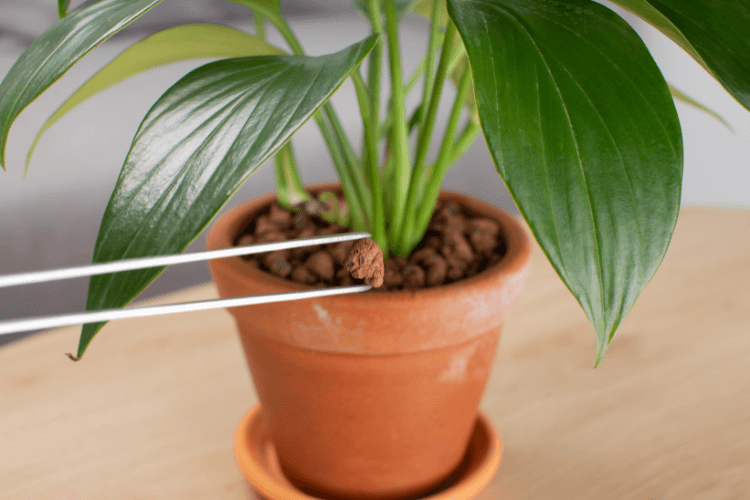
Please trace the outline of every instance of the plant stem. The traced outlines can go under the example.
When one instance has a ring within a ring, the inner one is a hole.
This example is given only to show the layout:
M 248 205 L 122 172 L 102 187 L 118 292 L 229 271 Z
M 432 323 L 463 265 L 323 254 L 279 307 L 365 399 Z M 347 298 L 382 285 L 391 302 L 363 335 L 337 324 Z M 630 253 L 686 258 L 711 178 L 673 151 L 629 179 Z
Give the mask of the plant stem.
M 300 203 L 311 199 L 312 198 L 304 188 L 298 172 L 291 141 L 289 141 L 274 155 L 276 179 L 276 186 L 277 200 L 281 206 L 290 209 Z
M 378 125 L 378 143 L 380 139 L 380 132 L 379 127 L 381 111 L 380 113 L 382 60 L 383 48 L 383 30 L 379 0 L 368 0 L 368 9 L 372 25 L 372 34 L 380 34 L 380 38 L 372 50 L 369 55 L 368 79 L 369 105 L 371 119 Z
M 256 31 L 256 36 L 262 40 L 266 40 L 265 24 L 264 19 L 262 15 L 256 11 L 254 11 L 254 20 Z
M 466 56 L 465 50 L 459 37 L 459 42 L 453 50 L 452 50 L 448 67 L 448 74 L 452 74 L 460 62 L 464 59 L 467 65 L 468 63 L 468 59 Z
M 474 120 L 470 118 L 453 146 L 451 150 L 451 155 L 448 161 L 449 164 L 455 164 L 466 152 L 471 145 L 472 145 L 480 131 L 480 127 Z
M 426 229 L 433 212 L 445 174 L 452 163 L 454 142 L 454 138 L 465 102 L 471 87 L 472 80 L 470 68 L 467 66 L 464 71 L 459 84 L 457 93 L 446 128 L 437 162 L 433 174 L 429 179 L 416 216 L 415 225 L 416 230 L 407 245 L 408 251 L 412 250 L 419 242 Z
M 386 151 L 386 157 L 381 174 L 380 170 L 380 145 L 381 139 L 385 134 L 389 134 L 392 126 L 392 115 L 388 113 L 386 119 L 386 124 L 380 125 L 381 109 L 381 88 L 383 47 L 384 43 L 381 4 L 380 0 L 367 0 L 367 6 L 372 28 L 372 32 L 380 35 L 380 39 L 369 55 L 368 82 L 370 109 L 370 120 L 376 128 L 374 144 L 375 152 L 374 158 L 369 158 L 368 173 L 370 168 L 377 171 L 380 182 L 376 184 L 372 181 L 375 175 L 371 175 L 371 188 L 373 192 L 373 202 L 376 218 L 378 213 L 382 208 L 383 226 L 384 234 L 386 228 L 386 220 L 392 220 L 392 194 L 389 188 L 392 182 L 392 153 L 389 145 Z M 386 233 L 383 237 L 385 247 L 381 246 L 386 257 L 390 253 L 383 248 L 389 248 L 389 240 Z
M 329 113 L 327 108 L 324 105 L 323 109 L 314 114 L 314 118 L 328 149 L 331 160 L 336 170 L 347 200 L 350 205 L 352 214 L 352 220 L 361 222 L 363 224 L 354 229 L 364 231 L 366 226 L 364 222 L 365 218 L 362 213 L 363 208 L 363 202 L 360 198 L 354 183 L 354 174 L 350 165 L 345 159 L 344 152 L 334 133 L 334 129 L 329 121 L 330 117 L 335 117 L 335 113 Z M 359 208 L 360 214 L 357 216 L 357 208 Z
M 415 216 L 414 212 L 417 203 L 421 197 L 420 188 L 430 141 L 434 127 L 436 117 L 443 86 L 446 77 L 451 56 L 453 42 L 456 32 L 455 26 L 449 22 L 447 29 L 428 109 L 425 117 L 423 109 L 423 118 L 417 142 L 417 149 L 414 168 L 411 176 L 405 211 L 405 220 L 400 233 L 399 242 L 409 247 L 408 243 L 414 236 L 410 234 L 414 228 Z M 462 101 L 459 106 L 464 106 Z
M 332 107 L 324 105 L 323 110 L 331 126 L 340 151 L 343 155 L 344 165 L 348 171 L 350 178 L 353 182 L 355 191 L 360 203 L 368 218 L 371 219 L 372 213 L 372 200 L 365 176 L 360 166 L 359 162 L 337 117 Z
M 417 126 L 422 113 L 422 106 L 421 104 L 416 108 L 412 112 L 407 121 L 407 136 L 410 136 L 416 126 Z M 381 126 L 381 135 L 391 133 L 391 129 L 393 125 L 393 120 L 390 116 Z
M 420 63 L 413 73 L 408 82 L 404 88 L 404 94 L 408 95 L 416 85 L 416 84 L 420 77 L 424 74 L 426 67 L 426 57 Z
M 295 55 L 304 55 L 304 51 L 301 46 L 299 42 L 286 21 L 282 17 L 281 22 L 274 23 L 275 26 L 279 31 L 282 36 L 289 46 L 292 51 Z M 270 18 L 273 23 L 274 18 Z
M 363 209 L 356 192 L 353 181 L 350 177 L 350 173 L 345 166 L 345 162 L 339 149 L 336 140 L 333 136 L 329 124 L 323 123 L 319 123 L 320 130 L 327 144 L 332 144 L 334 147 L 329 147 L 329 151 L 341 182 L 343 193 L 350 211 L 353 226 L 356 231 L 365 231 L 368 225 Z M 326 118 L 321 113 L 317 113 L 315 116 L 317 122 L 325 122 Z
M 392 188 L 394 197 L 394 204 L 389 228 L 392 243 L 396 243 L 396 252 L 402 253 L 398 245 L 397 236 L 401 233 L 404 217 L 404 210 L 410 175 L 409 166 L 410 155 L 406 125 L 406 117 L 404 100 L 397 17 L 393 1 L 385 1 L 385 7 L 391 82 L 391 89 L 392 113 L 394 120 L 391 137 L 394 151 L 394 175 Z
M 435 53 L 438 46 L 440 34 L 440 21 L 441 13 L 446 0 L 434 0 L 432 7 L 431 20 L 427 54 L 425 57 L 425 71 L 422 104 L 430 102 L 431 95 L 434 83 L 433 79 L 435 62 Z M 421 131 L 423 125 L 425 115 L 423 114 L 419 122 Z
M 274 156 L 277 201 L 284 208 L 291 209 L 300 203 L 312 199 L 312 197 L 305 189 L 302 181 L 300 177 L 291 141 L 290 139 Z M 256 10 L 253 11 L 256 31 L 256 36 L 262 40 L 266 39 L 265 21 L 263 15 Z
M 378 165 L 377 147 L 378 143 L 378 121 L 372 119 L 367 90 L 365 83 L 358 69 L 352 73 L 352 79 L 354 83 L 364 127 L 364 148 L 363 155 L 372 198 L 372 215 L 370 219 L 372 223 L 371 231 L 373 238 L 387 257 L 388 243 L 385 230 L 385 217 L 382 186 L 382 182 Z
M 358 163 L 348 138 L 344 132 L 337 115 L 329 101 L 322 106 L 322 111 L 315 114 L 315 119 L 328 148 L 332 160 L 339 175 L 355 224 L 361 224 L 359 230 L 363 230 L 367 226 L 366 221 L 371 215 L 371 198 L 367 190 L 364 174 L 358 168 Z M 304 55 L 304 51 L 287 22 L 282 18 L 271 17 L 270 19 L 282 35 L 295 55 Z
M 365 126 L 369 128 L 371 125 L 370 121 L 371 119 L 371 112 L 369 100 L 369 96 L 367 86 L 358 68 L 353 72 L 351 76 L 354 86 L 362 118 Z M 363 137 L 366 138 L 366 133 Z

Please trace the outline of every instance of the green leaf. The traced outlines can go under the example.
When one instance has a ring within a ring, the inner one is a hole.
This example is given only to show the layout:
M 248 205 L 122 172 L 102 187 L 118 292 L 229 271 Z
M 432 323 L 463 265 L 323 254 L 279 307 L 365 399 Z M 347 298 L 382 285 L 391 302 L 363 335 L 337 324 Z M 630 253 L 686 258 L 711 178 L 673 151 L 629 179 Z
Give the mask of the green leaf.
M 611 0 L 616 4 L 644 19 L 679 45 L 717 79 L 746 109 L 750 110 L 750 37 L 750 4 L 746 1 L 726 0 Z
M 261 55 L 283 54 L 283 51 L 270 45 L 256 37 L 230 27 L 207 24 L 194 24 L 169 28 L 151 35 L 129 47 L 94 75 L 71 95 L 44 124 L 37 134 L 27 156 L 27 168 L 36 146 L 43 133 L 65 115 L 84 101 L 116 84 L 144 71 L 167 64 L 184 60 L 202 58 L 219 58 Z
M 5 167 L 5 148 L 10 127 L 20 113 L 89 51 L 161 1 L 162 0 L 103 0 L 92 5 L 74 10 L 43 33 L 18 58 L 0 85 L 0 166 Z
M 692 98 L 670 84 L 669 89 L 674 99 L 703 112 L 714 118 L 727 128 L 730 132 L 734 132 L 734 130 L 730 123 L 728 122 L 716 112 Z
M 180 253 L 198 236 L 229 198 L 258 167 L 279 149 L 306 120 L 331 96 L 374 46 L 378 36 L 372 36 L 335 54 L 317 57 L 291 56 L 264 56 L 228 59 L 210 63 L 191 72 L 166 91 L 145 117 L 135 137 L 104 215 L 94 251 L 94 263 L 145 256 Z M 131 301 L 162 272 L 163 268 L 91 277 L 86 310 L 95 310 L 122 307 Z M 82 356 L 93 337 L 104 324 L 83 325 L 77 356 Z
M 682 140 L 677 114 L 665 81 L 642 41 L 627 23 L 610 10 L 589 0 L 449 0 L 449 13 L 460 32 L 468 52 L 482 128 L 497 169 L 550 262 L 581 305 L 595 329 L 597 344 L 595 364 L 599 363 L 620 324 L 664 257 L 679 211 L 683 158 Z
M 68 8 L 69 8 L 70 0 L 58 0 L 58 14 L 60 19 L 64 18 L 67 14 Z

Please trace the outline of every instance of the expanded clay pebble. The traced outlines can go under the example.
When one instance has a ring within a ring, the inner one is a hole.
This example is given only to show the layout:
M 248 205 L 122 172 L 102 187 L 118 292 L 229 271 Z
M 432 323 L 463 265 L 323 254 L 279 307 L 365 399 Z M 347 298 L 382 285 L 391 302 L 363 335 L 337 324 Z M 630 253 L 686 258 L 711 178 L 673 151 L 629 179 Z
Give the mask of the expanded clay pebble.
M 451 283 L 474 275 L 497 263 L 507 251 L 499 222 L 473 214 L 453 202 L 446 203 L 438 202 L 423 240 L 407 259 L 393 254 L 383 262 L 383 281 L 378 291 L 409 290 L 433 287 Z M 244 256 L 244 260 L 251 266 L 280 277 L 316 287 L 335 286 L 349 286 L 362 281 L 352 277 L 351 271 L 346 265 L 354 240 L 337 243 L 297 248 L 286 251 Z M 288 210 L 276 204 L 268 205 L 235 241 L 239 245 L 256 244 L 330 234 L 342 234 L 350 230 L 318 216 L 320 210 L 330 208 L 317 201 L 308 205 L 302 204 L 295 210 Z M 315 255 L 321 251 L 329 256 Z M 358 269 L 356 274 L 367 271 Z M 375 276 L 368 279 L 374 283 Z M 375 270 L 377 265 L 370 264 Z
M 379 287 L 383 284 L 384 274 L 384 264 L 382 251 L 374 240 L 368 238 L 357 241 L 352 247 L 344 267 L 348 269 L 352 277 L 359 279 L 363 279 L 365 283 L 375 288 Z

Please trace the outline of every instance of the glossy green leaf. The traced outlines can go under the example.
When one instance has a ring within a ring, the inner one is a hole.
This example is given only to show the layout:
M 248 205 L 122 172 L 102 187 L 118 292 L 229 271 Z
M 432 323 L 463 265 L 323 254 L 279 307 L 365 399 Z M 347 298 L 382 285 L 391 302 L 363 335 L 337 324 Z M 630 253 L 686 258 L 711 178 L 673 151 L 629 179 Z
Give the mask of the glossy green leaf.
M 589 0 L 449 0 L 449 12 L 463 39 L 470 60 L 482 129 L 498 170 L 550 262 L 581 305 L 595 329 L 597 344 L 595 364 L 599 363 L 620 324 L 663 259 L 676 222 L 680 200 L 683 158 L 682 140 L 677 114 L 665 80 L 638 35 L 612 11 Z
M 144 256 L 172 254 L 183 251 L 201 232 L 234 192 L 259 166 L 279 149 L 304 122 L 331 96 L 374 46 L 378 36 L 372 36 L 336 54 L 317 57 L 291 56 L 264 56 L 228 59 L 210 63 L 191 72 L 169 89 L 150 110 L 138 130 L 103 218 L 94 252 L 94 263 Z M 162 272 L 163 268 L 91 277 L 86 310 L 95 310 L 122 307 L 131 301 Z M 77 356 L 82 356 L 91 340 L 104 324 L 83 325 Z
M 670 84 L 669 89 L 674 99 L 705 113 L 714 118 L 724 125 L 729 131 L 734 132 L 734 130 L 730 123 L 716 112 L 681 91 Z
M 46 130 L 78 105 L 97 94 L 137 74 L 159 66 L 185 60 L 201 58 L 219 58 L 261 55 L 283 54 L 282 50 L 272 46 L 256 37 L 230 27 L 207 24 L 194 24 L 169 28 L 151 35 L 129 47 L 94 75 L 71 95 L 44 124 L 37 134 L 28 154 L 27 167 L 37 143 Z
M 161 1 L 162 0 L 103 0 L 97 3 L 74 10 L 43 33 L 20 55 L 0 85 L 0 166 L 5 167 L 5 148 L 10 127 L 21 112 L 89 51 Z
M 616 4 L 641 17 L 679 45 L 718 80 L 746 109 L 750 110 L 750 3 L 746 1 L 724 0 L 611 0 Z
M 60 19 L 64 18 L 67 14 L 68 8 L 69 8 L 70 0 L 58 0 L 58 14 Z

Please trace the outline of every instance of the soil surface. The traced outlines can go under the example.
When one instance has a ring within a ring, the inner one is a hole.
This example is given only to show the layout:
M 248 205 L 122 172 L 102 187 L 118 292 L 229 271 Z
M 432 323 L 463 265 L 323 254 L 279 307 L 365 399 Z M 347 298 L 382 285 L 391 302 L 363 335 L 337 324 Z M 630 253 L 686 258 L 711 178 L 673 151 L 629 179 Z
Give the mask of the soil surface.
M 476 275 L 501 259 L 507 249 L 498 223 L 490 219 L 473 216 L 457 204 L 439 201 L 434 212 L 424 238 L 408 258 L 393 256 L 385 258 L 383 268 L 377 269 L 376 255 L 367 239 L 251 255 L 243 257 L 249 264 L 280 277 L 317 287 L 347 286 L 364 282 L 373 286 L 379 286 L 378 274 L 382 275 L 382 285 L 377 289 L 386 291 L 435 287 Z M 290 211 L 274 203 L 248 225 L 235 242 L 236 245 L 255 244 L 316 236 L 352 232 L 350 228 L 326 221 L 308 210 Z M 368 269 L 360 269 L 359 261 Z M 356 242 L 360 248 L 352 250 Z

